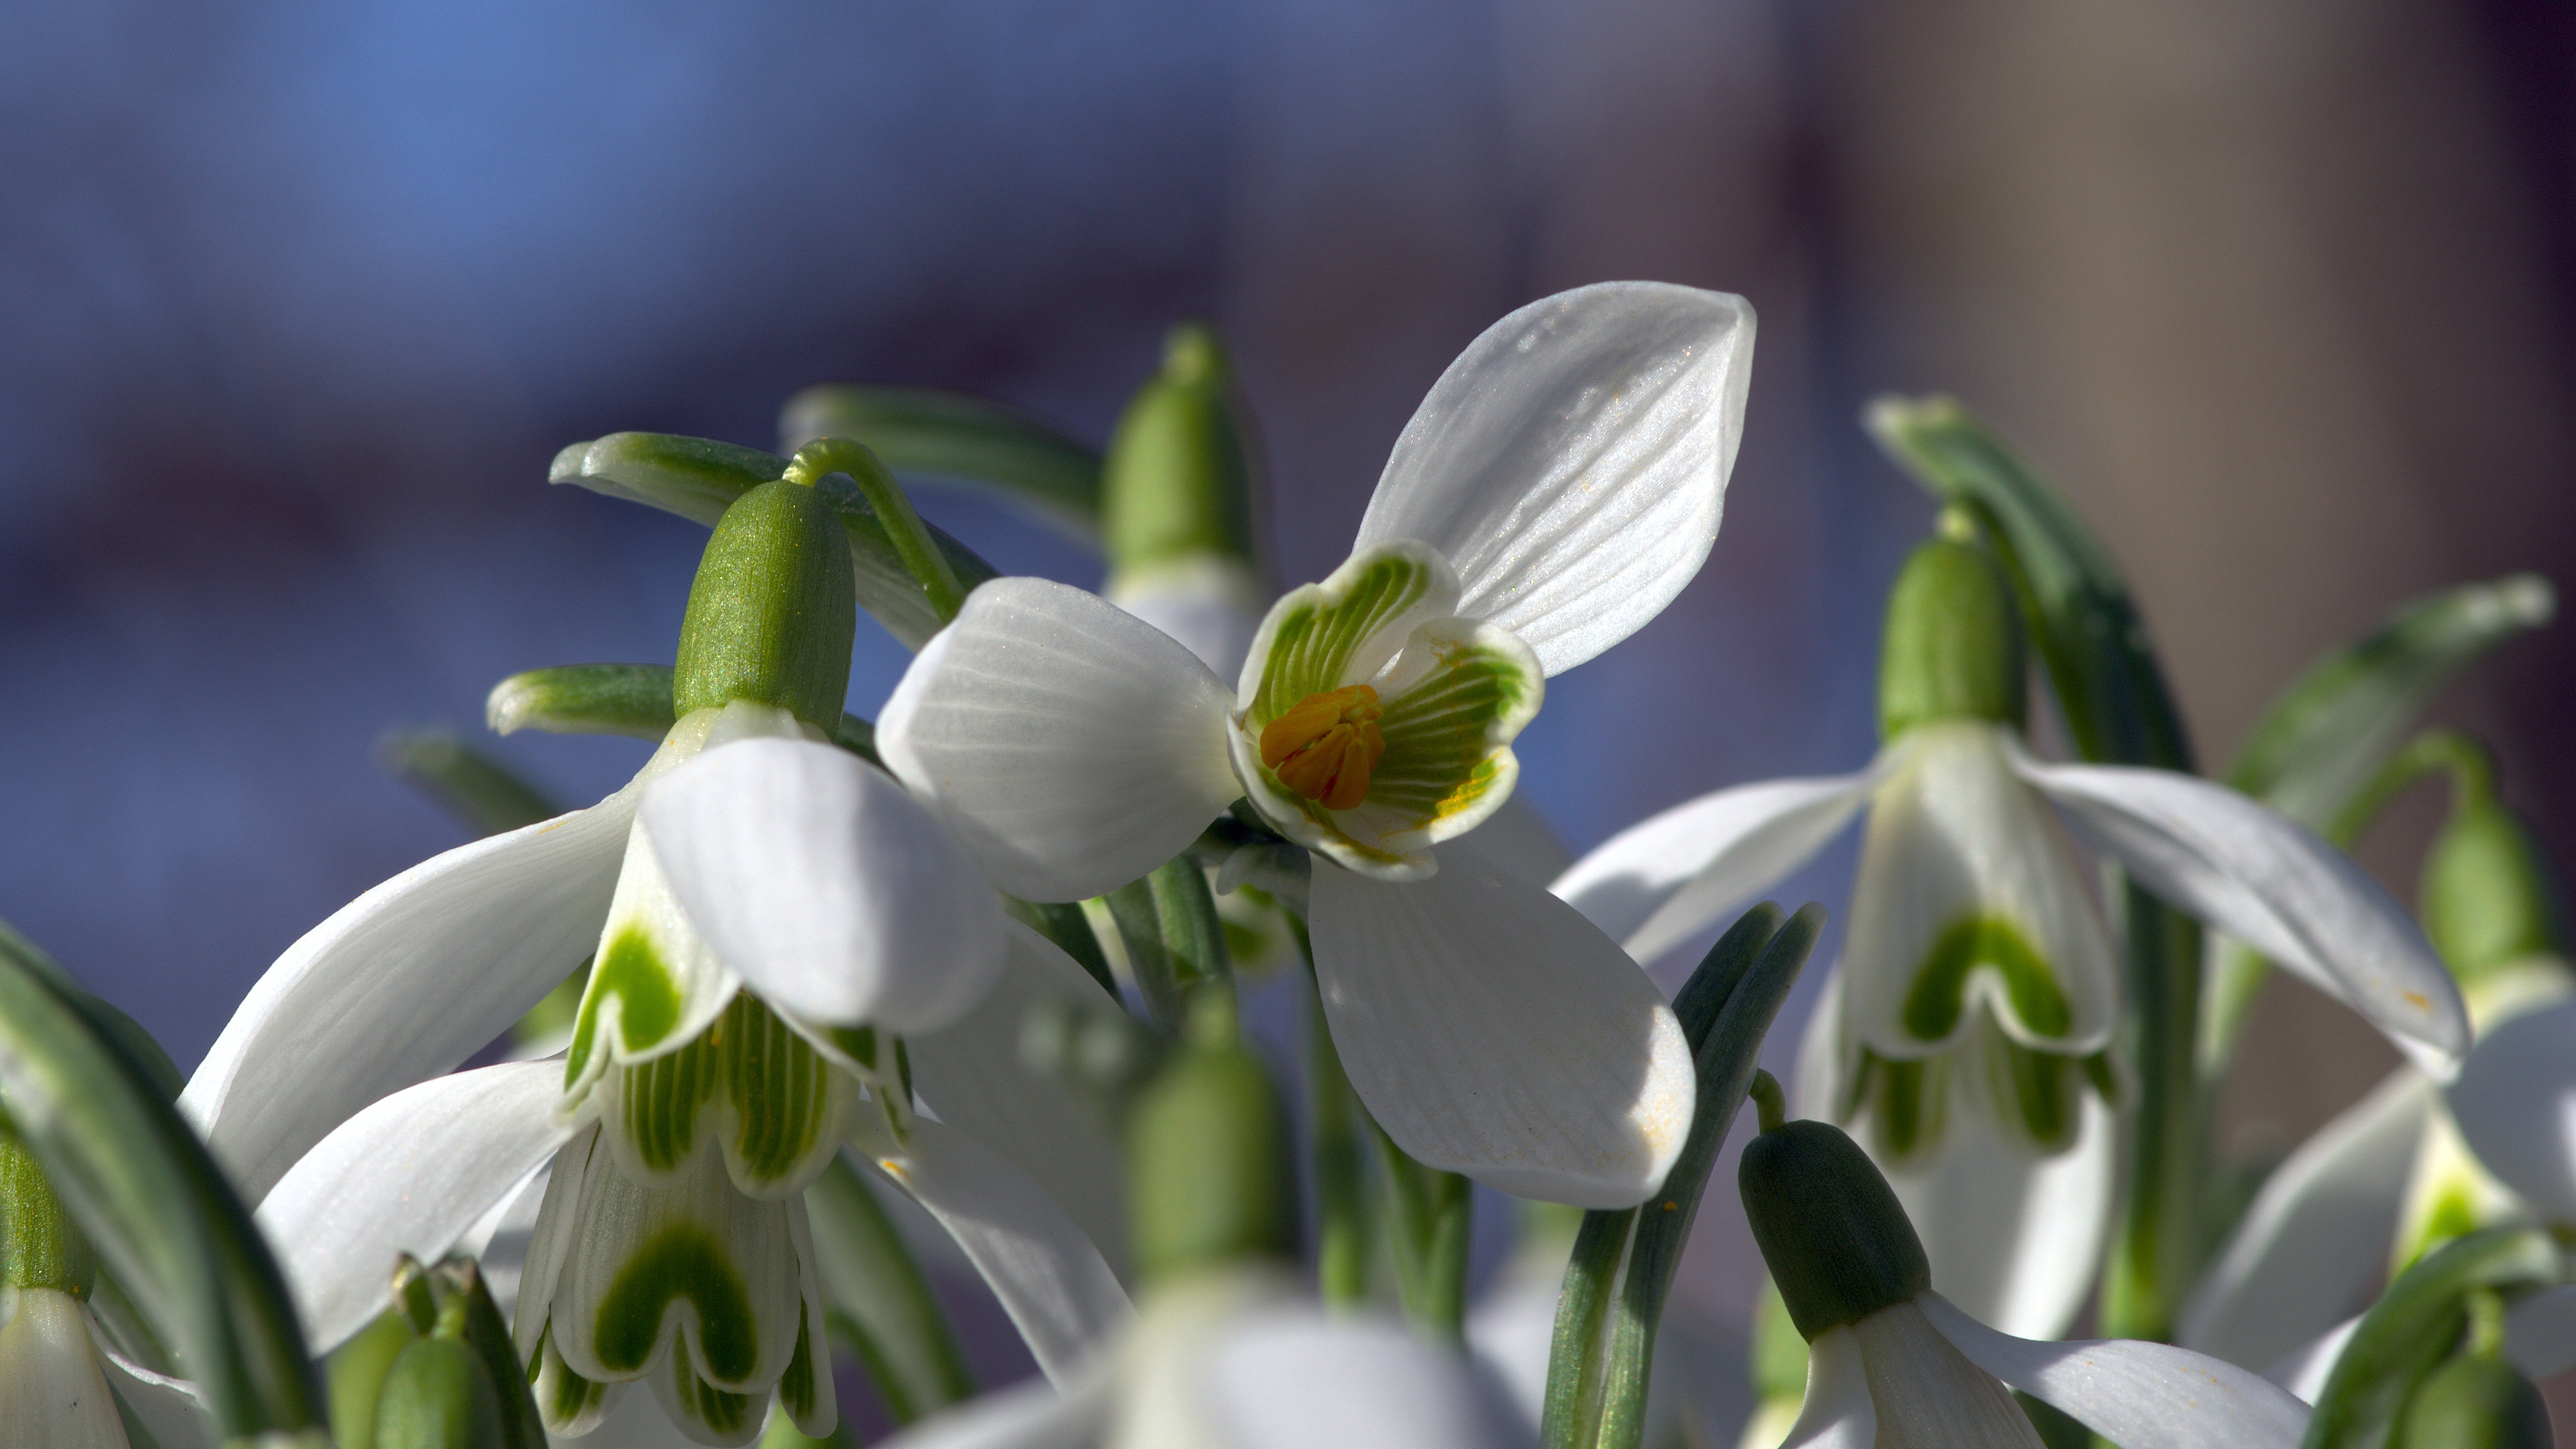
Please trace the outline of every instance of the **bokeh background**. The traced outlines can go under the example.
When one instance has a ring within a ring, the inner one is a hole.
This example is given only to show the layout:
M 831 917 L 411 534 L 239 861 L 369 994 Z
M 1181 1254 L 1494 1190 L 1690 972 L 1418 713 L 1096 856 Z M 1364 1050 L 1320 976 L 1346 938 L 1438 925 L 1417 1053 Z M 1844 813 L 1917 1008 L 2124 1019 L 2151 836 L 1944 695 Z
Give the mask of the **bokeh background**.
M 2304 662 L 2423 590 L 2524 568 L 2576 582 L 2569 401 L 2576 308 L 2576 19 L 2550 0 L 2187 0 L 2071 6 L 2040 0 L 1425 0 L 1421 3 L 488 3 L 286 0 L 200 8 L 103 0 L 17 12 L 0 73 L 0 911 L 193 1063 L 267 961 L 356 891 L 462 838 L 370 755 L 388 725 L 475 725 L 495 679 L 541 663 L 669 658 L 701 530 L 543 480 L 556 447 L 616 429 L 657 429 L 769 445 L 779 402 L 824 379 L 973 387 L 1099 442 L 1176 319 L 1211 318 L 1229 339 L 1265 429 L 1279 575 L 1304 581 L 1339 561 L 1392 437 L 1449 356 L 1511 306 L 1585 281 L 1650 276 L 1746 293 L 1762 315 L 1748 434 L 1709 569 L 1655 626 L 1559 682 L 1523 745 L 1526 792 L 1575 847 L 1705 788 L 1865 760 L 1881 589 L 1930 511 L 1857 432 L 1857 409 L 1879 390 L 1952 391 L 2001 424 L 2057 476 L 2128 567 L 2207 764 L 2222 764 L 2272 691 Z M 2575 630 L 2512 644 L 2443 704 L 2501 750 L 2506 791 L 2563 850 L 2576 845 Z M 2374 1038 L 2284 981 L 2257 1019 L 2267 1046 L 2227 1107 L 2232 1142 L 2293 1141 L 2395 1060 Z M 1007 569 L 1098 581 L 1082 547 L 969 494 L 924 505 Z M 627 741 L 512 738 L 496 749 L 570 803 L 613 788 L 643 755 Z M 1751 1285 L 1736 1218 L 1713 1212 L 1691 1289 L 1730 1308 Z M 2402 893 L 2434 807 L 2417 801 L 2366 853 Z M 873 714 L 904 655 L 864 625 L 852 707 Z M 1849 844 L 1798 884 L 1838 901 Z

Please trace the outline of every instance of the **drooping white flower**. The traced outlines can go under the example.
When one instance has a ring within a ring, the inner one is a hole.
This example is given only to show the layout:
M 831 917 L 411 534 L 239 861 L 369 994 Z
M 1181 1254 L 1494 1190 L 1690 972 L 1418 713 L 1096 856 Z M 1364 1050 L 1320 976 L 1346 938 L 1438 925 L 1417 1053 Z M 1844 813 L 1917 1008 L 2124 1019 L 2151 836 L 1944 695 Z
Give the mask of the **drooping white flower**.
M 1626 282 L 1583 288 L 1522 308 L 1478 338 L 1438 381 L 1397 444 L 1345 565 L 1272 606 L 1232 691 L 1191 652 L 1093 595 L 1035 579 L 992 580 L 915 660 L 879 722 L 887 764 L 944 818 L 997 886 L 1030 900 L 1080 900 L 1139 878 L 1185 848 L 1238 797 L 1315 858 L 1310 924 L 1327 1017 L 1352 1082 L 1381 1125 L 1416 1159 L 1521 1193 L 1587 1205 L 1634 1203 L 1662 1177 L 1690 1119 L 1691 1069 L 1678 1028 L 1641 972 L 1558 902 L 1486 865 L 1458 839 L 1503 805 L 1517 774 L 1510 742 L 1539 706 L 1545 676 L 1583 662 L 1646 623 L 1693 577 L 1713 541 L 1741 415 L 1753 319 L 1739 299 L 1677 287 Z
M 1723 790 L 1677 806 L 1614 836 L 1560 877 L 1553 889 L 1645 960 L 1712 926 L 1818 851 L 1864 808 L 1871 810 L 1846 944 L 1801 1073 L 1808 1110 L 1868 1124 L 1867 1142 L 1941 1251 L 1940 1289 L 1978 1318 L 2037 1337 L 2061 1332 L 2083 1300 L 2108 1221 L 2111 1120 L 2087 1061 L 2105 1045 L 2121 999 L 2114 961 L 2050 811 L 2166 901 L 2255 947 L 2361 1012 L 2429 1072 L 2448 1075 L 2468 1041 L 2465 1013 L 2449 976 L 2401 907 L 2347 858 L 2290 820 L 2228 789 L 2174 771 L 2040 762 L 2002 722 L 1959 720 L 1921 723 L 1893 738 L 1867 770 L 1843 777 L 1765 782 Z

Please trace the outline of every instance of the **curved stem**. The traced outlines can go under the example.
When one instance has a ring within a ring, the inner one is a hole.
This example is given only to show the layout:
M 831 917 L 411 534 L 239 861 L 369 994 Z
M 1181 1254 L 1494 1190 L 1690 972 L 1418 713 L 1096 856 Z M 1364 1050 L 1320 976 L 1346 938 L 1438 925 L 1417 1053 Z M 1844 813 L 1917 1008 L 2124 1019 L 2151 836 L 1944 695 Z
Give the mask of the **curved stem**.
M 801 446 L 789 463 L 784 478 L 804 486 L 814 486 L 824 477 L 837 472 L 849 477 L 875 513 L 898 557 L 922 588 L 926 600 L 942 624 L 954 620 L 966 594 L 952 566 L 888 469 L 863 445 L 845 438 L 824 438 Z

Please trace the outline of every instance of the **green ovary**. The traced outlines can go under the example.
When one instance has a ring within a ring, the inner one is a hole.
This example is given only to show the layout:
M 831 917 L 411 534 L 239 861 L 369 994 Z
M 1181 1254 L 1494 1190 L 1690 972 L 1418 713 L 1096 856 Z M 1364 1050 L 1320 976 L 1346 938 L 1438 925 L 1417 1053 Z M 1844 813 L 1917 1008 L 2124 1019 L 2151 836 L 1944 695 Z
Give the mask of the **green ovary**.
M 758 1330 L 745 1285 L 714 1234 L 695 1224 L 675 1223 L 657 1231 L 622 1267 L 600 1305 L 595 1322 L 595 1349 L 602 1365 L 618 1373 L 641 1373 L 651 1355 L 670 1304 L 686 1298 L 696 1309 L 705 1361 L 713 1376 L 741 1383 L 753 1373 L 758 1361 Z
M 2046 961 L 2031 947 L 2014 924 L 1982 914 L 1961 919 L 1942 932 L 1920 966 L 1902 1011 L 1901 1021 L 1908 1034 L 1927 1043 L 1944 1040 L 1956 1030 L 1965 1008 L 1965 989 L 1973 972 L 1989 966 L 2002 975 L 2011 1009 L 2023 1029 L 2042 1038 L 2064 1035 L 2073 1025 L 2071 1008 Z

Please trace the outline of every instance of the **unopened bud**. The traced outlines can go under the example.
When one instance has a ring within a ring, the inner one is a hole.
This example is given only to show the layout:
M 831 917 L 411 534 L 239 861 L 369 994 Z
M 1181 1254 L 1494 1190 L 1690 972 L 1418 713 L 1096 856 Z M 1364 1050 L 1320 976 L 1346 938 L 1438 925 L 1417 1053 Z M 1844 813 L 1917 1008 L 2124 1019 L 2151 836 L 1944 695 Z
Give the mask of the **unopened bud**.
M 1876 1166 L 1846 1134 L 1823 1122 L 1796 1119 L 1753 1137 L 1740 1158 L 1739 1185 L 1750 1227 L 1792 1321 L 1807 1340 L 1923 1294 L 1930 1286 L 1929 1260 L 1901 1204 Z
M 2554 878 L 2536 841 L 2518 817 L 2496 797 L 2486 753 L 2465 737 L 2445 732 L 2420 748 L 2440 748 L 2449 754 L 2453 788 L 2452 810 L 2428 853 L 2419 882 L 2422 919 L 2429 937 L 2459 979 L 2467 983 L 2511 963 L 2566 955 Z
M 1284 1107 L 1267 1071 L 1233 1031 L 1231 994 L 1203 989 L 1193 997 L 1189 1029 L 1162 1069 L 1139 1095 L 1128 1121 L 1130 1219 L 1140 1271 L 1148 1281 L 1166 1281 L 1247 1258 L 1293 1258 L 1297 1251 L 1290 1141 Z
M 509 1334 L 471 1259 L 452 1258 L 430 1268 L 403 1254 L 392 1279 L 392 1304 L 382 1316 L 331 1354 L 328 1375 L 332 1434 L 340 1449 L 447 1449 L 451 1446 L 489 1446 L 493 1449 L 542 1449 L 547 1441 Z
M 1184 324 L 1169 334 L 1162 368 L 1136 393 L 1116 428 L 1104 464 L 1102 482 L 1102 533 L 1114 580 L 1194 556 L 1214 556 L 1250 562 L 1255 553 L 1252 517 L 1252 474 L 1243 433 L 1237 424 L 1230 365 L 1216 336 L 1203 326 Z
M 2539 1390 L 2498 1353 L 2472 1351 L 2443 1363 L 2416 1386 L 2408 1401 L 2390 1449 L 2547 1449 L 2554 1443 L 2547 1407 Z

